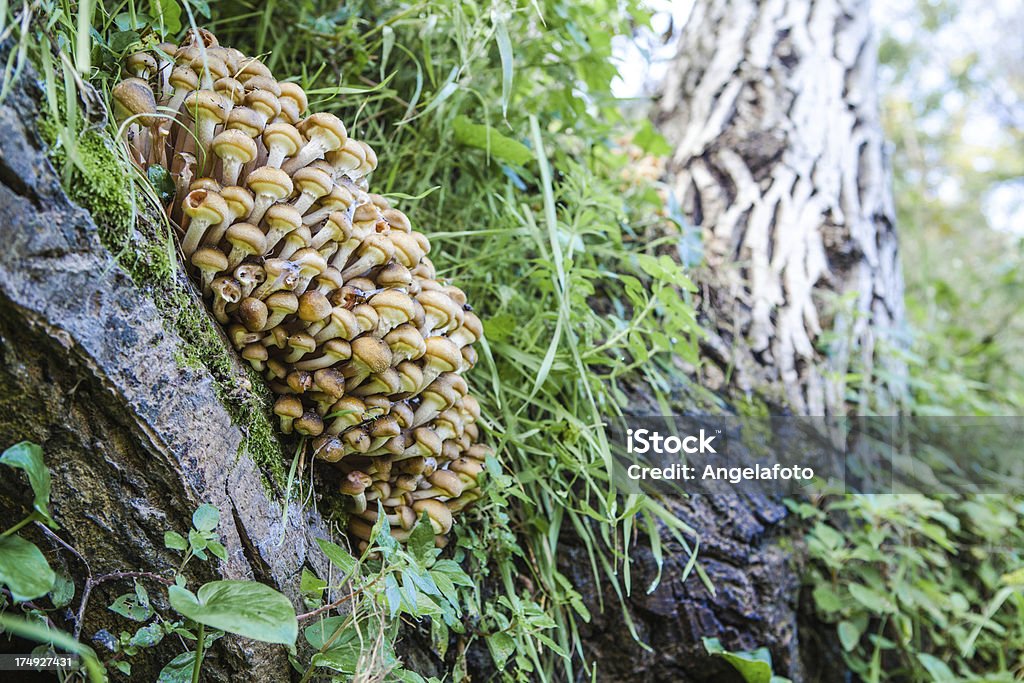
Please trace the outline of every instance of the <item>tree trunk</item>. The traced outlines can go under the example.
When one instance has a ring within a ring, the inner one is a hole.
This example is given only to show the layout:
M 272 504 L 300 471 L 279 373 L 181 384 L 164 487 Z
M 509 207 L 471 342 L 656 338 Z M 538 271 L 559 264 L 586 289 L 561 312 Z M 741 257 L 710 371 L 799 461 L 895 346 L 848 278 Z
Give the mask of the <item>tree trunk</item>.
M 35 129 L 40 92 L 26 92 L 34 77 L 25 74 L 0 106 L 0 229 L 5 247 L 0 252 L 0 450 L 22 439 L 41 443 L 52 475 L 52 511 L 61 528 L 56 532 L 78 555 L 32 526 L 22 530 L 45 551 L 52 566 L 77 579 L 75 612 L 87 577 L 125 571 L 155 572 L 165 576 L 181 563 L 181 555 L 164 548 L 164 531 L 188 532 L 192 512 L 202 501 L 217 506 L 222 514 L 218 531 L 227 550 L 227 561 L 191 562 L 188 567 L 191 588 L 214 578 L 257 579 L 282 589 L 298 606 L 298 580 L 306 563 L 326 577 L 326 563 L 312 539 L 329 536 L 318 516 L 293 503 L 285 526 L 279 492 L 269 494 L 267 481 L 244 448 L 244 435 L 221 404 L 208 371 L 183 368 L 177 363 L 185 344 L 160 316 L 145 283 L 133 282 L 99 241 L 96 226 L 86 212 L 68 201 Z M 287 649 L 228 636 L 217 643 L 204 666 L 204 681 L 289 680 Z M 71 611 L 58 610 L 53 617 L 67 630 L 81 628 L 81 639 L 109 657 L 99 635 L 131 629 L 131 623 L 105 609 L 117 595 L 133 591 L 130 579 L 102 583 L 93 591 L 81 626 Z M 26 514 L 32 499 L 25 479 L 6 468 L 0 480 L 0 510 L 10 523 Z M 161 667 L 187 647 L 172 636 L 133 660 L 133 679 L 154 681 Z M 162 587 L 143 581 L 159 608 Z M 248 380 L 238 364 L 233 375 L 240 389 Z
M 700 288 L 699 310 L 707 336 L 698 382 L 738 400 L 754 395 L 771 410 L 806 415 L 844 415 L 851 411 L 847 374 L 861 373 L 860 395 L 872 397 L 868 408 L 882 413 L 895 409 L 902 393 L 902 369 L 890 356 L 893 332 L 903 324 L 903 294 L 890 189 L 876 100 L 876 53 L 866 1 L 698 0 L 681 32 L 676 59 L 667 76 L 654 118 L 675 150 L 667 170 L 683 213 L 701 229 L 705 262 L 695 274 Z M 722 659 L 708 660 L 700 639 L 717 637 L 729 650 L 770 649 L 776 673 L 797 682 L 843 680 L 842 654 L 830 629 L 817 624 L 801 604 L 799 559 L 777 543 L 786 534 L 784 506 L 770 496 L 738 495 L 695 496 L 669 503 L 677 515 L 700 533 L 700 563 L 716 590 L 712 595 L 694 571 L 685 576 L 686 553 L 669 545 L 660 586 L 649 596 L 636 589 L 626 606 L 649 650 L 622 647 L 631 637 L 612 609 L 596 617 L 587 634 L 594 642 L 603 681 L 741 681 Z M 656 575 L 656 564 L 649 548 L 633 549 L 633 586 L 642 586 Z M 630 401 L 635 414 L 663 412 L 640 391 Z M 569 549 L 566 570 L 586 565 Z M 585 596 L 596 609 L 597 592 Z M 693 408 L 682 403 L 673 409 L 680 413 Z M 872 387 L 876 375 L 887 379 Z
M 903 323 L 903 292 L 888 171 L 877 110 L 876 49 L 867 0 L 742 0 L 697 2 L 686 25 L 658 107 L 657 120 L 675 149 L 669 168 L 683 210 L 702 230 L 705 264 L 699 275 L 702 293 L 700 308 L 710 335 L 703 348 L 708 362 L 701 375 L 707 385 L 757 393 L 770 402 L 804 415 L 843 415 L 848 411 L 847 374 L 859 372 L 878 412 L 890 412 L 902 393 L 900 366 L 884 356 L 883 345 Z M 879 386 L 869 386 L 875 375 L 888 378 Z M 885 372 L 874 372 L 880 358 Z

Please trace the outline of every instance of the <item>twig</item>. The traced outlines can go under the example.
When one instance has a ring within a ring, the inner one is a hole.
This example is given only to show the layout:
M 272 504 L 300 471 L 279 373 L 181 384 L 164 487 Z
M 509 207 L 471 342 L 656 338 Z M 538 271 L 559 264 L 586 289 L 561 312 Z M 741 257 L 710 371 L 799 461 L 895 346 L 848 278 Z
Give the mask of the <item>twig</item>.
M 36 524 L 44 533 L 79 559 L 85 567 L 87 572 L 83 587 L 81 601 L 75 619 L 75 627 L 73 633 L 75 640 L 79 640 L 84 622 L 85 612 L 94 587 L 108 581 L 123 579 L 132 579 L 143 578 L 152 580 L 167 586 L 173 585 L 173 581 L 167 578 L 151 572 L 115 572 L 106 574 L 93 578 L 91 567 L 86 559 L 80 552 L 43 524 L 37 520 Z

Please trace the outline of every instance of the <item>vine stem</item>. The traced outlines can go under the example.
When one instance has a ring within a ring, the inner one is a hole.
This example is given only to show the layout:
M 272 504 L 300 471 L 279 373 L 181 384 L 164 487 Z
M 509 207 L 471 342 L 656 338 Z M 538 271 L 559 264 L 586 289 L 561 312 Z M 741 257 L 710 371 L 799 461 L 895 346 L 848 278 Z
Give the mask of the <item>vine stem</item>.
M 195 657 L 191 679 L 192 683 L 199 683 L 200 677 L 201 666 L 204 653 L 205 637 L 205 627 L 201 622 L 199 625 L 198 638 L 198 642 L 195 654 Z

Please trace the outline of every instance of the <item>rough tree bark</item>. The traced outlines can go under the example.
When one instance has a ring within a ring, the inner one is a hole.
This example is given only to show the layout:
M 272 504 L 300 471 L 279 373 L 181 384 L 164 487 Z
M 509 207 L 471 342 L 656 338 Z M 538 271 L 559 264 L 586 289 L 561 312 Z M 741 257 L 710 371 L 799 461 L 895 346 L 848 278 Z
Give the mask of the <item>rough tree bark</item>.
M 705 265 L 698 277 L 702 286 L 701 310 L 712 333 L 703 348 L 708 359 L 702 377 L 707 384 L 724 388 L 727 382 L 744 392 L 754 391 L 774 403 L 806 416 L 847 414 L 846 375 L 853 369 L 867 379 L 879 374 L 895 380 L 871 390 L 877 409 L 885 410 L 900 396 L 900 369 L 878 344 L 898 330 L 903 322 L 903 294 L 889 177 L 878 116 L 875 43 L 867 0 L 771 0 L 766 2 L 711 0 L 696 3 L 686 25 L 658 107 L 657 121 L 675 149 L 669 169 L 684 212 L 703 230 Z M 874 373 L 878 361 L 887 363 L 886 373 Z
M 694 276 L 700 287 L 699 310 L 706 336 L 698 382 L 738 400 L 753 394 L 774 412 L 788 411 L 800 415 L 846 415 L 849 411 L 846 374 L 860 372 L 876 411 L 883 412 L 899 405 L 902 370 L 881 341 L 899 329 L 903 321 L 903 295 L 889 179 L 877 109 L 875 44 L 866 0 L 697 0 L 684 27 L 654 117 L 675 150 L 667 170 L 684 214 L 702 230 L 705 262 Z M 631 639 L 614 614 L 599 615 L 589 630 L 605 681 L 739 681 L 727 665 L 705 657 L 701 637 L 717 637 L 730 649 L 770 648 L 776 672 L 798 682 L 843 680 L 841 653 L 826 629 L 816 627 L 800 604 L 799 560 L 777 543 L 786 534 L 784 506 L 769 496 L 694 496 L 669 505 L 701 535 L 700 561 L 717 592 L 712 595 L 694 573 L 684 579 L 686 554 L 668 551 L 661 584 L 650 596 L 636 591 L 626 605 L 650 651 L 616 646 Z M 644 546 L 634 550 L 634 586 L 655 576 L 654 556 Z M 645 411 L 641 391 L 632 405 L 639 415 Z M 585 563 L 568 560 L 567 571 Z M 652 403 L 646 414 L 662 412 Z

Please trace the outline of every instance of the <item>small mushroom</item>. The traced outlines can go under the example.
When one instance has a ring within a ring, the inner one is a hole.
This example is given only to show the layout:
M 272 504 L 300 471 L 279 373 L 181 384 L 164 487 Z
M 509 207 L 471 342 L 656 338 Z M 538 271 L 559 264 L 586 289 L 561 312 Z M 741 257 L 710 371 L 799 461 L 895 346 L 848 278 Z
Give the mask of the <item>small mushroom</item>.
M 366 489 L 372 485 L 373 481 L 369 474 L 359 471 L 354 471 L 348 473 L 341 483 L 339 487 L 340 492 L 353 498 L 354 504 L 354 510 L 358 515 L 366 510 L 367 500 L 365 494 Z
M 305 167 L 295 172 L 292 178 L 295 189 L 300 193 L 293 203 L 294 208 L 302 215 L 313 203 L 330 192 L 334 186 L 334 182 L 331 176 L 322 170 L 311 167 Z M 317 250 L 323 246 L 323 242 L 316 245 Z
M 243 165 L 254 160 L 257 155 L 257 147 L 255 142 L 249 137 L 237 129 L 226 129 L 215 137 L 212 142 L 212 148 L 215 154 L 221 159 L 223 167 L 222 180 L 227 185 L 235 185 L 238 180 L 239 174 Z
M 282 170 L 269 167 L 262 167 L 251 172 L 246 179 L 246 183 L 255 196 L 254 209 L 247 219 L 250 223 L 259 224 L 267 210 L 276 202 L 285 199 L 293 192 L 293 184 L 291 178 Z
M 274 413 L 279 416 L 280 420 L 281 431 L 285 434 L 291 434 L 293 429 L 293 423 L 295 419 L 300 418 L 303 414 L 303 407 L 301 402 L 297 397 L 288 395 L 278 397 L 274 406 Z
M 270 123 L 264 130 L 262 136 L 263 141 L 268 151 L 266 165 L 275 168 L 280 168 L 285 158 L 295 155 L 304 143 L 301 135 L 296 127 L 287 123 Z
M 291 291 L 277 291 L 266 297 L 265 301 L 269 314 L 263 329 L 268 330 L 275 328 L 289 315 L 294 314 L 298 308 L 298 299 Z
M 225 234 L 225 238 L 231 246 L 231 250 L 228 255 L 229 268 L 234 269 L 241 263 L 244 258 L 254 255 L 258 256 L 265 253 L 266 239 L 264 233 L 257 227 L 249 223 L 236 223 L 228 228 Z
M 191 263 L 200 271 L 203 295 L 208 297 L 211 293 L 211 286 L 214 279 L 218 274 L 228 269 L 228 259 L 219 249 L 212 247 L 202 247 L 194 252 L 191 257 Z
M 282 169 L 291 174 L 304 167 L 314 160 L 323 158 L 326 153 L 341 148 L 347 140 L 347 134 L 344 124 L 336 116 L 326 113 L 317 113 L 310 116 L 299 123 L 298 127 L 308 141 L 296 155 L 283 165 Z
M 238 303 L 241 298 L 241 285 L 236 279 L 226 276 L 222 276 L 214 279 L 211 284 L 211 289 L 213 293 L 213 309 L 215 317 L 221 324 L 228 324 L 229 318 L 226 309 L 227 305 Z
M 418 515 L 426 514 L 430 522 L 432 528 L 435 534 L 447 534 L 451 529 L 453 522 L 451 511 L 441 502 L 436 500 L 417 500 L 413 504 L 413 509 Z

